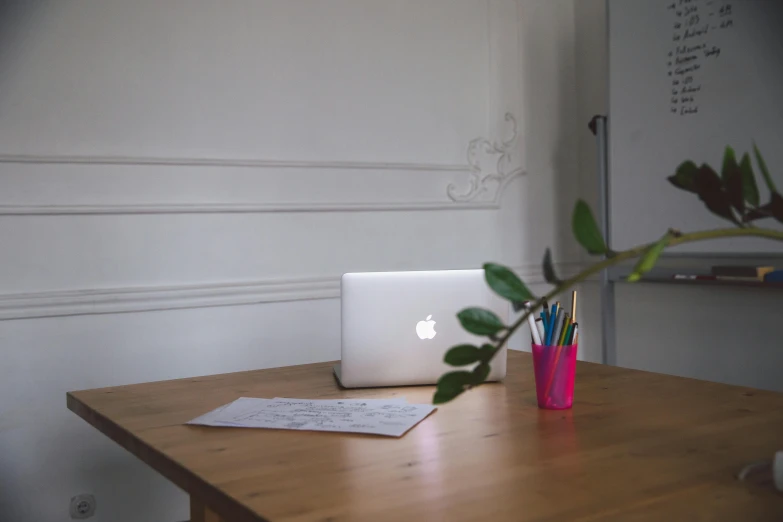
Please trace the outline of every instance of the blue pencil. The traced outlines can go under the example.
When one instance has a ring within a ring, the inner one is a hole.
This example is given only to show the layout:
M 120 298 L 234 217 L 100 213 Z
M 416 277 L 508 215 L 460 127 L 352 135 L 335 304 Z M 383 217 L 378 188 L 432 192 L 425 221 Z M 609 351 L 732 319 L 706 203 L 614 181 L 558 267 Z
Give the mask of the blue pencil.
M 557 311 L 558 307 L 557 303 L 552 305 L 552 310 L 549 314 L 549 327 L 547 330 L 546 345 L 548 346 L 555 334 L 555 327 L 557 323 Z
M 549 327 L 547 328 L 547 332 L 546 345 L 549 346 L 551 342 L 556 324 L 557 319 L 558 309 L 559 307 L 557 302 L 552 307 L 549 319 Z

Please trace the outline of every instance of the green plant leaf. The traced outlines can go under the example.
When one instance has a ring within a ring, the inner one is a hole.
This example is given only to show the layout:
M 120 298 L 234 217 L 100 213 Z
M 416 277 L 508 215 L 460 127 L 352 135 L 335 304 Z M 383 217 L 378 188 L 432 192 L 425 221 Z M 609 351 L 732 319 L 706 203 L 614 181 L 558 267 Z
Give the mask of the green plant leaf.
M 475 367 L 472 372 L 473 378 L 473 384 L 478 385 L 484 382 L 489 374 L 491 369 L 489 364 L 485 362 L 482 362 Z
M 478 347 L 467 344 L 453 346 L 446 353 L 443 361 L 452 366 L 464 366 L 480 361 L 480 351 Z
M 777 190 L 768 169 L 764 159 L 761 153 L 754 142 L 753 148 L 755 157 L 763 177 L 768 188 L 771 193 L 777 193 Z
M 724 182 L 726 194 L 731 205 L 740 215 L 744 214 L 745 208 L 745 200 L 743 186 L 743 177 L 738 165 L 735 167 L 729 167 L 733 169 L 733 171 L 729 173 Z
M 638 261 L 632 273 L 628 276 L 627 281 L 630 282 L 637 282 L 642 276 L 653 268 L 659 257 L 672 238 L 671 233 L 668 233 L 663 236 L 654 244 L 650 246 Z
M 667 179 L 676 187 L 690 192 L 696 193 L 694 180 L 698 167 L 694 162 L 689 160 L 679 165 L 674 175 L 668 177 Z
M 783 198 L 778 192 L 773 192 L 771 195 L 771 199 L 769 205 L 769 211 L 772 216 L 776 220 L 783 223 Z
M 742 157 L 739 166 L 742 173 L 742 179 L 743 193 L 745 200 L 751 205 L 755 207 L 758 206 L 760 201 L 758 189 L 756 182 L 750 157 L 746 152 Z
M 763 206 L 756 209 L 752 209 L 743 216 L 743 221 L 747 222 L 751 222 L 756 220 L 768 218 L 772 217 L 771 213 L 769 209 L 769 204 Z
M 722 191 L 723 185 L 721 180 L 717 173 L 707 164 L 702 164 L 702 165 L 697 172 L 694 178 L 694 184 L 697 194 L 701 194 L 703 192 L 717 192 Z
M 516 275 L 513 271 L 506 267 L 495 263 L 487 263 L 483 265 L 486 282 L 495 293 L 511 301 L 523 301 L 535 299 L 533 294 Z
M 607 247 L 590 208 L 582 199 L 578 200 L 574 209 L 572 220 L 572 226 L 574 235 L 578 242 L 592 255 L 601 255 L 607 253 Z
M 732 210 L 728 194 L 724 192 L 721 180 L 712 168 L 705 164 L 699 170 L 695 177 L 695 187 L 700 198 L 711 212 L 720 217 L 739 225 L 739 223 Z
M 738 168 L 738 164 L 736 159 L 736 155 L 732 147 L 728 146 L 725 148 L 721 172 L 721 178 L 724 183 L 728 180 L 729 176 Z
M 485 309 L 473 307 L 465 309 L 459 312 L 457 316 L 463 328 L 474 335 L 486 336 L 494 335 L 506 328 L 497 315 L 490 311 Z
M 543 261 L 543 272 L 545 280 L 549 283 L 553 285 L 558 285 L 562 283 L 562 280 L 558 278 L 555 271 L 552 260 L 551 251 L 547 247 Z
M 743 221 L 748 222 L 771 217 L 779 221 L 783 222 L 783 196 L 776 192 L 772 192 L 770 195 L 770 200 L 767 204 L 757 207 L 756 209 L 752 209 L 743 216 Z
M 488 363 L 490 361 L 496 350 L 494 346 L 489 344 L 483 344 L 479 351 L 479 357 L 480 361 Z
M 442 376 L 438 381 L 433 399 L 433 404 L 442 404 L 448 402 L 464 392 L 467 386 L 471 385 L 474 381 L 474 376 L 472 372 L 464 371 L 450 372 Z

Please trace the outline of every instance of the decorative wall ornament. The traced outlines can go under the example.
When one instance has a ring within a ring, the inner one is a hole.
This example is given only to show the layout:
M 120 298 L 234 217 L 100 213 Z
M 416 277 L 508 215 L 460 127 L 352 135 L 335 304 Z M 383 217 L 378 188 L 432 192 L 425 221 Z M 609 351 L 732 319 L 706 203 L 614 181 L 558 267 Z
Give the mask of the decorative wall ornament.
M 456 183 L 450 183 L 447 188 L 447 193 L 450 199 L 455 202 L 466 202 L 475 200 L 484 194 L 491 194 L 490 200 L 497 205 L 506 186 L 514 179 L 527 173 L 521 168 L 512 168 L 511 150 L 518 135 L 517 123 L 515 118 L 510 112 L 505 114 L 505 121 L 511 124 L 511 135 L 505 140 L 492 142 L 485 138 L 476 138 L 469 143 L 467 151 L 467 158 L 471 171 L 468 189 L 460 191 Z

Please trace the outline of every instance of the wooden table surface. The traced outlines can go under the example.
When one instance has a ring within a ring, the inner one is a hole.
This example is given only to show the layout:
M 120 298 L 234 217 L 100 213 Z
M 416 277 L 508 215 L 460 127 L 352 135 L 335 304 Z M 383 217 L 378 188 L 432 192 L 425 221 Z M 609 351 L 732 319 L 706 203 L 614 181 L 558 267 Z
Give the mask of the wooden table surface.
M 191 495 L 194 520 L 259 521 L 515 521 L 728 521 L 783 520 L 783 497 L 767 482 L 739 482 L 734 476 L 747 463 L 770 458 L 783 447 L 783 394 L 578 362 L 574 407 L 567 411 L 545 411 L 537 409 L 530 354 L 510 351 L 506 383 L 485 385 L 440 408 L 400 439 L 337 433 L 185 426 L 184 422 L 241 396 L 313 398 L 375 398 L 404 396 L 410 402 L 430 402 L 434 387 L 341 390 L 332 376 L 332 362 L 74 392 L 67 394 L 67 407 Z M 211 518 L 198 510 L 205 504 L 213 513 Z

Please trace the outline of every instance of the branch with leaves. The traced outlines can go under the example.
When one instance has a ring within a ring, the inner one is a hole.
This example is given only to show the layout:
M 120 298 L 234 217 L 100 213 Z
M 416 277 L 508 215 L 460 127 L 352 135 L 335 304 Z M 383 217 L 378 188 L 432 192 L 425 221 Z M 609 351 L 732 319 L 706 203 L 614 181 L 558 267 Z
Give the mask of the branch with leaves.
M 432 403 L 439 404 L 449 402 L 466 391 L 483 383 L 490 372 L 490 363 L 529 316 L 541 309 L 545 301 L 549 301 L 590 277 L 610 267 L 634 259 L 638 260 L 627 280 L 634 283 L 652 269 L 665 249 L 688 243 L 734 237 L 755 237 L 783 242 L 783 231 L 755 226 L 755 222 L 765 219 L 772 219 L 783 224 L 783 197 L 778 192 L 759 149 L 754 144 L 753 151 L 757 164 L 769 193 L 769 201 L 762 205 L 751 158 L 746 152 L 738 162 L 733 148 L 726 146 L 720 175 L 707 164 L 697 165 L 692 161 L 684 161 L 667 180 L 675 187 L 696 194 L 710 212 L 732 223 L 734 227 L 683 233 L 671 228 L 657 240 L 622 251 L 613 251 L 608 248 L 589 206 L 580 199 L 576 204 L 572 218 L 572 227 L 575 238 L 590 255 L 601 256 L 602 260 L 597 262 L 570 278 L 563 280 L 557 276 L 549 248 L 545 253 L 543 260 L 543 273 L 546 281 L 555 287 L 544 296 L 535 296 L 514 272 L 502 265 L 491 263 L 484 264 L 485 280 L 495 293 L 511 302 L 515 312 L 524 311 L 523 315 L 511 325 L 505 325 L 497 315 L 483 308 L 467 308 L 456 314 L 462 327 L 471 333 L 488 339 L 481 347 L 465 344 L 452 347 L 445 355 L 445 362 L 454 367 L 473 366 L 471 370 L 459 370 L 446 373 L 439 379 Z

